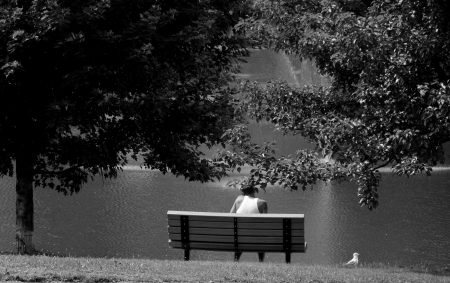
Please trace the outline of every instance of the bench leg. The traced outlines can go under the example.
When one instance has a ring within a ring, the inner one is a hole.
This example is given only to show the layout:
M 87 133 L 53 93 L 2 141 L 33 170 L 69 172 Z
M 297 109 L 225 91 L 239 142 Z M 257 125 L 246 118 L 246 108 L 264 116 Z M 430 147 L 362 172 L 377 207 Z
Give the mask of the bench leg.
M 184 259 L 185 261 L 189 261 L 190 257 L 190 251 L 189 249 L 185 249 L 184 252 Z
M 289 264 L 291 260 L 291 253 L 287 252 L 285 254 L 285 259 L 286 263 L 288 263 Z
M 258 256 L 259 262 L 264 262 L 265 253 L 258 253 Z
M 235 252 L 234 259 L 235 262 L 239 261 L 240 258 L 242 254 L 242 252 Z

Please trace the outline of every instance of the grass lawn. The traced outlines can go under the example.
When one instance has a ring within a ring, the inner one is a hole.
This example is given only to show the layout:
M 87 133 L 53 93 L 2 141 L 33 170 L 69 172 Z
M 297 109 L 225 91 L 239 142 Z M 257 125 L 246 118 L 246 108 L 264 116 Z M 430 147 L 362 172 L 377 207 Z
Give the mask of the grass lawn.
M 353 268 L 347 268 L 339 266 L 323 266 L 275 263 L 205 261 L 173 261 L 138 259 L 75 258 L 67 257 L 32 256 L 0 255 L 0 282 L 129 282 L 270 282 L 338 283 L 351 282 L 377 283 L 424 282 L 430 282 L 435 283 L 446 282 L 450 283 L 450 277 L 447 270 L 435 274 L 426 270 L 413 270 L 395 267 L 383 266 L 365 266 Z

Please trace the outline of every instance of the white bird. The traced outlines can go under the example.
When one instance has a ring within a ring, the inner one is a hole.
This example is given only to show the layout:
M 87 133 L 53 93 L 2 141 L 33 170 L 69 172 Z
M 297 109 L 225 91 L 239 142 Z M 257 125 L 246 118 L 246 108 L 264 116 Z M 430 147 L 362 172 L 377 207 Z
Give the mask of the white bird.
M 353 253 L 353 259 L 346 263 L 345 265 L 348 266 L 357 266 L 358 264 L 358 258 L 359 254 L 357 253 Z

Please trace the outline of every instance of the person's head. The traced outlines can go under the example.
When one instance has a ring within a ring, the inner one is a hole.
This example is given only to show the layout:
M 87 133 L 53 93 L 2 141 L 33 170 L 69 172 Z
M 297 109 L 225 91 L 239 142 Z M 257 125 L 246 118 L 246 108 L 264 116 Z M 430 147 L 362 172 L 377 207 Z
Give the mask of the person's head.
M 257 188 L 250 185 L 245 185 L 241 187 L 241 191 L 243 195 L 253 195 L 258 192 L 258 189 Z

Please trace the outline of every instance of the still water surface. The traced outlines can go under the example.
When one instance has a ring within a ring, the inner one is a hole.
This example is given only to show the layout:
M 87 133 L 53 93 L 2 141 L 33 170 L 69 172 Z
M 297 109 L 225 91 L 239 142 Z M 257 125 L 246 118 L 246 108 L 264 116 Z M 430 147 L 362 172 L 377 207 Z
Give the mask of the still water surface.
M 293 192 L 274 187 L 268 188 L 266 193 L 260 192 L 258 196 L 268 201 L 270 213 L 305 213 L 308 249 L 305 254 L 293 254 L 292 263 L 337 264 L 350 260 L 352 252 L 359 252 L 361 262 L 409 265 L 425 264 L 450 267 L 450 170 L 438 170 L 430 178 L 422 175 L 406 179 L 384 173 L 380 190 L 380 206 L 374 212 L 359 206 L 356 186 L 352 183 L 317 184 L 313 190 Z M 35 244 L 38 249 L 63 255 L 101 257 L 138 257 L 158 259 L 182 259 L 182 251 L 169 249 L 167 242 L 166 215 L 168 210 L 228 212 L 239 192 L 225 187 L 226 178 L 220 182 L 205 184 L 191 182 L 155 171 L 129 169 L 120 174 L 116 180 L 104 180 L 98 178 L 84 186 L 78 195 L 65 196 L 49 189 L 36 188 L 35 193 Z M 281 76 L 291 84 L 327 84 L 329 80 L 317 74 L 310 62 L 296 62 L 288 60 L 286 55 L 276 55 L 263 51 L 255 51 L 244 68 L 241 77 L 262 82 Z M 14 179 L 5 177 L 0 180 L 0 251 L 14 251 L 15 196 Z M 283 137 L 267 124 L 251 126 L 256 141 L 277 140 L 280 154 L 287 155 L 298 147 L 313 148 L 310 144 L 296 137 Z M 194 260 L 233 260 L 233 253 L 193 251 L 190 256 Z M 281 254 L 267 254 L 267 261 L 282 262 L 285 257 Z M 257 255 L 247 253 L 242 256 L 242 260 L 257 261 Z
M 268 201 L 270 213 L 305 213 L 308 249 L 305 254 L 293 254 L 292 262 L 327 264 L 336 264 L 349 260 L 352 252 L 358 252 L 363 262 L 379 262 L 404 265 L 423 264 L 446 266 L 450 265 L 450 189 L 450 171 L 442 170 L 434 173 L 432 177 L 418 176 L 409 179 L 393 176 L 389 173 L 383 173 L 383 181 L 380 188 L 381 206 L 372 212 L 358 206 L 357 190 L 354 184 L 346 182 L 339 184 L 319 184 L 312 190 L 293 192 L 274 187 L 268 188 L 266 193 L 260 192 L 258 196 Z M 35 240 L 37 248 L 64 255 L 100 257 L 140 257 L 158 259 L 182 259 L 182 251 L 169 249 L 167 242 L 166 215 L 168 210 L 228 212 L 238 192 L 224 187 L 225 181 L 207 184 L 191 182 L 155 171 L 126 170 L 115 180 L 103 180 L 99 178 L 85 186 L 80 193 L 72 196 L 65 196 L 49 189 L 35 189 Z M 0 204 L 0 251 L 14 251 L 14 179 L 5 178 L 0 181 L 2 197 Z M 191 256 L 193 260 L 232 260 L 232 253 L 192 251 Z M 268 254 L 267 261 L 282 262 L 284 258 L 282 254 Z M 256 261 L 256 254 L 244 254 L 242 260 Z

